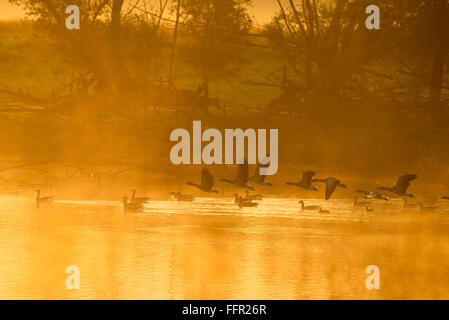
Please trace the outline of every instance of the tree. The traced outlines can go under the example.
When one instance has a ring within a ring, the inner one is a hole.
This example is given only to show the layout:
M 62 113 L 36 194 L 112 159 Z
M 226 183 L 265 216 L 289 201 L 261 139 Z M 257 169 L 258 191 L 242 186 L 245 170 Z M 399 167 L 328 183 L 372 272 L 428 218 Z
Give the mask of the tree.
M 250 4 L 250 0 L 184 0 L 182 3 L 184 26 L 185 30 L 191 41 L 186 45 L 185 49 L 187 60 L 195 69 L 200 74 L 201 84 L 199 90 L 202 94 L 204 103 L 203 107 L 208 107 L 209 101 L 209 85 L 211 81 L 227 77 L 235 70 L 235 68 L 242 60 L 241 50 L 238 45 L 250 30 L 252 22 L 247 12 L 246 7 Z

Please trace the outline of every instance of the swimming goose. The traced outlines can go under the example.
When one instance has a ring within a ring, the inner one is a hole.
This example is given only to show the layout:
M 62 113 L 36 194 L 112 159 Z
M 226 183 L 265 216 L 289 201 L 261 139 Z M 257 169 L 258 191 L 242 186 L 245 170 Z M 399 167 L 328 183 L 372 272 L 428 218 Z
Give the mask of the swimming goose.
M 40 197 L 40 190 L 36 190 L 37 195 L 36 198 L 36 204 L 38 208 L 40 208 L 40 204 L 43 203 L 49 203 L 53 201 L 54 199 L 54 197 L 52 196 L 44 197 Z
M 132 193 L 130 201 L 132 203 L 145 203 L 151 200 L 150 199 L 149 197 L 135 197 L 136 191 L 135 189 L 131 189 Z
M 238 206 L 241 210 L 242 207 L 257 207 L 258 205 L 258 203 L 251 200 L 248 200 L 243 198 L 236 193 L 234 195 L 234 204 Z
M 239 201 L 237 205 L 240 209 L 243 207 L 257 207 L 258 205 L 258 203 L 257 202 L 245 201 Z
M 192 202 L 194 200 L 194 196 L 190 194 L 183 194 L 180 192 L 170 192 L 170 193 L 173 197 L 174 200 L 179 201 L 188 202 Z
M 435 206 L 425 207 L 422 202 L 419 202 L 420 212 L 432 212 L 436 211 L 439 207 Z
M 380 187 L 379 190 L 386 190 L 396 194 L 400 196 L 403 196 L 414 197 L 413 194 L 407 192 L 408 187 L 410 186 L 410 182 L 416 179 L 418 175 L 412 174 L 406 174 L 408 175 L 400 176 L 397 181 L 393 188 L 384 187 Z
M 272 183 L 267 181 L 265 181 L 266 175 L 261 175 L 260 172 L 260 168 L 265 166 L 258 164 L 260 165 L 257 165 L 253 176 L 248 179 L 260 185 L 271 186 L 272 186 Z
M 318 191 L 318 187 L 314 186 L 312 186 L 312 180 L 316 173 L 313 171 L 307 171 L 303 173 L 302 178 L 299 182 L 296 183 L 290 182 L 285 183 L 288 185 L 292 185 L 308 190 Z
M 264 196 L 260 194 L 252 195 L 250 195 L 248 190 L 245 190 L 246 195 L 244 199 L 247 200 L 263 200 Z
M 307 206 L 306 207 L 303 200 L 299 201 L 299 203 L 300 205 L 301 203 L 301 211 L 318 211 L 320 213 L 330 213 L 330 211 L 329 210 L 325 210 L 320 206 L 313 205 Z
M 337 179 L 332 177 L 329 177 L 325 179 L 314 179 L 311 181 L 316 182 L 321 182 L 326 183 L 325 198 L 327 200 L 329 199 L 337 187 L 347 188 L 347 186 Z
M 126 196 L 122 198 L 122 208 L 125 213 L 128 212 L 139 212 L 143 210 L 143 203 L 132 202 L 128 202 L 128 198 Z
M 195 187 L 205 192 L 212 193 L 218 193 L 218 190 L 213 189 L 214 181 L 214 179 L 212 175 L 207 168 L 203 168 L 201 172 L 201 184 L 196 184 L 192 182 L 188 182 L 187 184 Z
M 309 211 L 320 210 L 321 207 L 319 206 L 313 205 L 305 206 L 305 204 L 303 200 L 302 200 L 298 202 L 301 206 L 301 211 Z
M 363 201 L 358 201 L 358 197 L 356 196 L 354 200 L 353 205 L 354 207 L 358 206 L 365 207 L 371 204 L 369 203 L 371 202 Z
M 441 197 L 441 199 L 445 200 L 449 200 L 449 196 L 445 196 Z
M 370 208 L 367 206 L 365 206 L 365 213 L 370 213 L 375 212 L 375 210 L 371 208 Z
M 389 199 L 390 198 L 376 191 L 370 191 L 358 190 L 355 192 L 365 194 L 365 198 L 368 199 L 377 199 L 384 200 L 388 201 Z
M 245 159 L 243 164 L 239 164 L 236 178 L 232 180 L 226 179 L 220 179 L 220 181 L 228 183 L 241 188 L 245 188 L 254 191 L 255 189 L 252 185 L 248 184 L 249 167 L 247 162 L 246 159 Z

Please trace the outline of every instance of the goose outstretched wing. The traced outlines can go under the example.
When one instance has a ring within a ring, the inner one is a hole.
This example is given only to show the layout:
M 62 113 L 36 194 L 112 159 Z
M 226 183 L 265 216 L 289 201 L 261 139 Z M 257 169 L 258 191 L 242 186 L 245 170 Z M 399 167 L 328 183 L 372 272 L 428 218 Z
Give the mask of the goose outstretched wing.
M 248 183 L 249 171 L 249 167 L 247 162 L 245 158 L 244 164 L 238 164 L 238 168 L 236 180 L 244 184 Z
M 408 175 L 400 176 L 398 179 L 394 187 L 395 190 L 400 193 L 405 193 L 410 185 L 410 182 L 416 179 L 417 177 L 417 175 L 413 174 L 406 174 Z
M 201 184 L 211 189 L 214 183 L 214 179 L 212 175 L 207 168 L 203 168 L 201 174 Z
M 338 185 L 339 185 L 340 181 L 334 178 L 328 178 L 326 186 L 325 197 L 326 200 L 328 200 L 331 196 L 335 190 Z
M 306 186 L 310 187 L 312 182 L 312 180 L 316 173 L 313 171 L 305 171 L 307 172 L 303 172 L 302 179 L 302 183 Z

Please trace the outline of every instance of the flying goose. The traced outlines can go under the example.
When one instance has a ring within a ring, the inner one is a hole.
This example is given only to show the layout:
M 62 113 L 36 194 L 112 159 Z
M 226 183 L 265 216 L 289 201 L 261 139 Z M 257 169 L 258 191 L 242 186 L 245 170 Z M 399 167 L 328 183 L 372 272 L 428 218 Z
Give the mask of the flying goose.
M 44 197 L 40 197 L 41 190 L 36 190 L 37 195 L 36 198 L 36 202 L 37 208 L 40 208 L 40 204 L 45 203 L 49 203 L 53 201 L 54 199 L 54 197 L 52 196 Z
M 245 193 L 246 195 L 244 199 L 247 200 L 263 200 L 264 196 L 260 194 L 252 195 L 250 195 L 248 190 L 245 190 Z
M 359 206 L 361 207 L 365 207 L 371 204 L 369 203 L 371 202 L 363 201 L 358 201 L 358 197 L 356 196 L 354 200 L 353 205 L 355 207 Z
M 188 182 L 187 184 L 195 187 L 205 192 L 212 193 L 218 193 L 218 190 L 213 189 L 214 181 L 214 179 L 212 175 L 207 168 L 203 168 L 201 172 L 201 184 L 197 184 L 192 182 Z
M 220 179 L 220 181 L 228 183 L 236 186 L 241 188 L 245 188 L 254 191 L 255 189 L 252 185 L 248 184 L 249 167 L 247 162 L 246 159 L 245 159 L 243 164 L 239 164 L 236 178 L 232 180 L 226 179 Z
M 312 180 L 316 173 L 313 171 L 307 171 L 302 174 L 302 179 L 298 182 L 297 183 L 289 182 L 285 183 L 288 185 L 292 185 L 308 190 L 318 191 L 318 187 L 312 185 Z
M 311 181 L 316 182 L 321 182 L 326 183 L 325 198 L 327 200 L 329 199 L 337 187 L 347 188 L 347 186 L 337 179 L 332 177 L 329 177 L 325 179 L 314 179 Z
M 260 165 L 257 165 L 253 176 L 248 179 L 260 185 L 271 186 L 272 186 L 272 183 L 268 181 L 265 181 L 266 175 L 261 175 L 260 172 L 260 168 L 265 166 L 258 164 Z
M 170 192 L 170 193 L 173 197 L 174 200 L 179 201 L 188 202 L 192 202 L 194 200 L 194 196 L 190 194 L 183 194 L 180 192 Z
M 132 193 L 130 201 L 132 203 L 145 203 L 151 200 L 150 199 L 149 197 L 135 197 L 136 191 L 135 189 L 131 189 Z
M 358 190 L 355 192 L 365 194 L 365 198 L 368 199 L 378 199 L 388 201 L 389 199 L 390 198 L 376 191 L 370 191 Z
M 412 174 L 406 174 L 408 175 L 400 176 L 397 181 L 393 188 L 384 187 L 380 187 L 379 190 L 386 190 L 396 194 L 400 196 L 403 196 L 414 197 L 414 195 L 410 193 L 407 192 L 408 187 L 410 186 L 410 182 L 416 179 L 418 175 Z
M 143 210 L 143 202 L 137 203 L 139 202 L 128 202 L 128 198 L 126 196 L 122 198 L 122 208 L 125 213 L 128 212 L 139 212 Z

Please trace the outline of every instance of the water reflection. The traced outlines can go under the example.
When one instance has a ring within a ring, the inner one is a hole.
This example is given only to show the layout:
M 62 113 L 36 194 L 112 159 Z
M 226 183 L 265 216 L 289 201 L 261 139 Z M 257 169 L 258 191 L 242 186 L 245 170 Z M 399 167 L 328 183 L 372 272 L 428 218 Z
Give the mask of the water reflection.
M 297 199 L 265 199 L 259 208 L 236 209 L 231 199 L 199 199 L 192 203 L 165 201 L 154 201 L 146 205 L 144 213 L 125 214 L 121 211 L 119 202 L 101 201 L 59 201 L 38 210 L 30 198 L 2 197 L 0 203 L 0 298 L 87 299 L 355 299 L 402 299 L 449 298 L 449 248 L 448 223 L 449 205 L 444 202 L 435 214 L 422 214 L 417 210 L 404 211 L 399 200 L 375 203 L 376 214 L 367 214 L 352 205 L 352 200 L 310 201 L 331 210 L 331 214 L 320 214 L 315 212 L 299 213 Z M 379 266 L 381 273 L 381 290 L 366 290 L 365 285 L 365 267 L 373 264 Z M 81 290 L 67 290 L 65 286 L 67 265 L 78 265 L 81 272 Z

